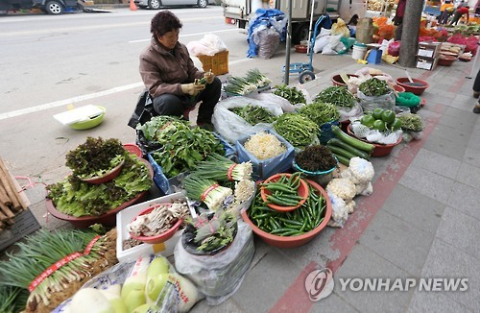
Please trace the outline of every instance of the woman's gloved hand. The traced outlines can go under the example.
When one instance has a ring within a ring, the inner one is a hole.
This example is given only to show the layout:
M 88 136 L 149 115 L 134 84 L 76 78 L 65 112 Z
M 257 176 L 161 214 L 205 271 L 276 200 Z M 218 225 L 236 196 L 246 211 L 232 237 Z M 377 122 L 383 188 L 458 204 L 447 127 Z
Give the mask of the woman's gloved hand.
M 198 95 L 201 91 L 205 89 L 205 85 L 201 84 L 198 84 L 190 83 L 188 84 L 183 84 L 181 85 L 181 89 L 183 93 L 188 94 L 194 96 Z
M 211 72 L 211 71 L 204 73 L 204 77 L 207 83 L 210 84 L 214 81 L 215 76 L 216 75 Z

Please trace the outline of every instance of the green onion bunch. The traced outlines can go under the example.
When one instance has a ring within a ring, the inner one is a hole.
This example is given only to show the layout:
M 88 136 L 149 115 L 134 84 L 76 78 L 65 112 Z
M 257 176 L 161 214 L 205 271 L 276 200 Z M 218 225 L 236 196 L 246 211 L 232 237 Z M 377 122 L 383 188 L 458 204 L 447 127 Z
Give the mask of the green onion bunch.
M 60 230 L 53 232 L 41 230 L 32 235 L 26 237 L 26 242 L 16 244 L 20 250 L 14 254 L 7 253 L 9 260 L 0 262 L 0 279 L 1 285 L 26 290 L 33 281 L 49 267 L 69 255 L 76 252 L 83 253 L 86 247 L 96 235 L 94 232 L 77 230 Z M 101 237 L 93 246 L 89 254 L 81 256 L 68 262 L 45 278 L 28 296 L 27 307 L 32 311 L 37 311 L 37 307 L 42 304 L 47 308 L 51 303 L 53 293 L 62 292 L 70 288 L 74 282 L 79 282 L 92 275 L 93 265 L 107 253 L 111 247 Z
M 255 85 L 259 88 L 265 87 L 269 85 L 272 81 L 258 70 L 259 69 L 252 69 L 247 72 L 245 79 L 250 83 Z
M 233 180 L 237 181 L 246 180 L 250 180 L 252 173 L 252 164 L 249 162 L 245 162 L 238 164 L 227 158 L 218 154 L 214 154 L 209 156 L 206 160 L 201 162 L 197 165 L 196 172 L 197 175 L 205 179 L 209 179 L 217 181 L 220 180 Z
M 216 181 L 208 179 L 202 178 L 197 174 L 191 174 L 183 180 L 183 184 L 187 194 L 187 197 L 194 200 L 200 201 L 206 204 L 209 209 L 215 211 L 223 207 L 225 200 L 231 196 L 233 192 L 232 189 L 220 186 Z
M 223 87 L 225 92 L 235 95 L 246 95 L 251 93 L 258 89 L 256 85 L 249 82 L 244 78 L 240 77 L 233 77 L 232 75 L 232 77 L 228 79 L 228 83 Z
M 24 311 L 28 296 L 28 292 L 25 290 L 17 287 L 7 286 L 2 285 L 0 288 L 0 312 L 5 313 L 16 313 Z

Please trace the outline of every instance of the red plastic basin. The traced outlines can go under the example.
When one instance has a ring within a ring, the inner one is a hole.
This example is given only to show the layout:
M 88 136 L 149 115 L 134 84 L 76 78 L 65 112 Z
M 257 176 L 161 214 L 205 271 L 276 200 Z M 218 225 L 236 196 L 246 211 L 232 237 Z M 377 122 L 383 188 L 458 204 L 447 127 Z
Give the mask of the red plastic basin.
M 405 91 L 414 93 L 416 95 L 421 95 L 429 86 L 429 85 L 426 81 L 418 79 L 412 78 L 413 82 L 421 84 L 420 86 L 410 85 L 409 79 L 406 77 L 401 77 L 396 80 L 397 84 L 404 88 L 406 90 Z

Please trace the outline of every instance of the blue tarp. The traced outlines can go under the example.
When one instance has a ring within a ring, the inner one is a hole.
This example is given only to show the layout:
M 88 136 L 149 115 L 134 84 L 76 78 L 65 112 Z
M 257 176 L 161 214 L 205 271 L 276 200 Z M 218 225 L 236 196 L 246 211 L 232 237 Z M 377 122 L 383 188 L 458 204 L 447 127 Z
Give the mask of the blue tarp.
M 266 26 L 267 28 L 274 27 L 280 35 L 280 40 L 285 42 L 286 34 L 286 18 L 285 14 L 281 11 L 276 9 L 263 9 L 259 8 L 256 12 L 256 18 L 251 22 L 249 24 L 248 36 L 247 41 L 249 45 L 249 48 L 247 52 L 247 57 L 251 58 L 257 56 L 258 45 L 254 42 L 253 38 L 253 34 L 256 29 L 260 26 Z

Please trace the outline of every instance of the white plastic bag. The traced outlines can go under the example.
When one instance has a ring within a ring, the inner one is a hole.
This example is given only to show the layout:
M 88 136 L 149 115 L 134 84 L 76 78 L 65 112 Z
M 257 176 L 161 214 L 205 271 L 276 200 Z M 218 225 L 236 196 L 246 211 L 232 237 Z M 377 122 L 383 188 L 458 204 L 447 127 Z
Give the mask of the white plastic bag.
M 217 103 L 215 107 L 213 116 L 212 117 L 212 122 L 217 132 L 229 142 L 234 143 L 239 139 L 243 137 L 248 133 L 252 133 L 273 128 L 271 124 L 258 124 L 253 126 L 248 123 L 242 118 L 231 111 L 229 109 L 237 107 L 244 107 L 248 105 L 259 106 L 268 110 L 276 116 L 283 114 L 283 111 L 281 107 L 278 103 L 269 103 L 257 100 L 252 98 L 239 96 L 240 97 L 234 97 L 228 98 Z
M 252 93 L 246 96 L 246 97 L 254 99 L 266 104 L 268 104 L 270 107 L 278 105 L 281 108 L 283 112 L 294 112 L 300 107 L 304 105 L 294 105 L 284 98 L 268 92 L 263 92 L 261 93 Z
M 314 53 L 318 53 L 322 51 L 324 51 L 323 50 L 329 42 L 329 36 L 324 36 L 326 37 L 321 37 L 316 39 L 315 44 L 313 48 Z
M 198 287 L 199 291 L 206 295 L 208 305 L 218 305 L 226 300 L 237 291 L 240 286 L 253 258 L 254 252 L 253 234 L 250 226 L 242 221 L 238 220 L 238 230 L 234 240 L 227 248 L 213 255 L 194 255 L 189 253 L 184 249 L 181 241 L 175 246 L 175 266 L 178 272 L 187 277 Z
M 395 109 L 396 98 L 394 92 L 392 91 L 384 95 L 380 96 L 367 96 L 360 90 L 357 91 L 357 96 L 359 100 L 364 112 L 370 112 L 377 108 L 386 109 L 394 111 Z
M 363 115 L 363 110 L 361 106 L 357 101 L 352 108 L 344 107 L 337 107 L 340 117 L 339 121 L 341 122 L 349 120 L 353 118 L 357 118 Z
M 227 50 L 227 47 L 223 41 L 217 35 L 211 34 L 207 34 L 199 41 L 192 41 L 187 44 L 187 48 L 190 54 L 195 56 L 204 55 L 209 56 L 213 56 L 219 52 Z
M 328 224 L 328 226 L 333 227 L 343 227 L 348 219 L 348 208 L 346 205 L 345 201 L 341 198 L 329 192 L 328 191 L 328 195 L 331 201 L 332 205 L 332 214 L 331 219 Z

